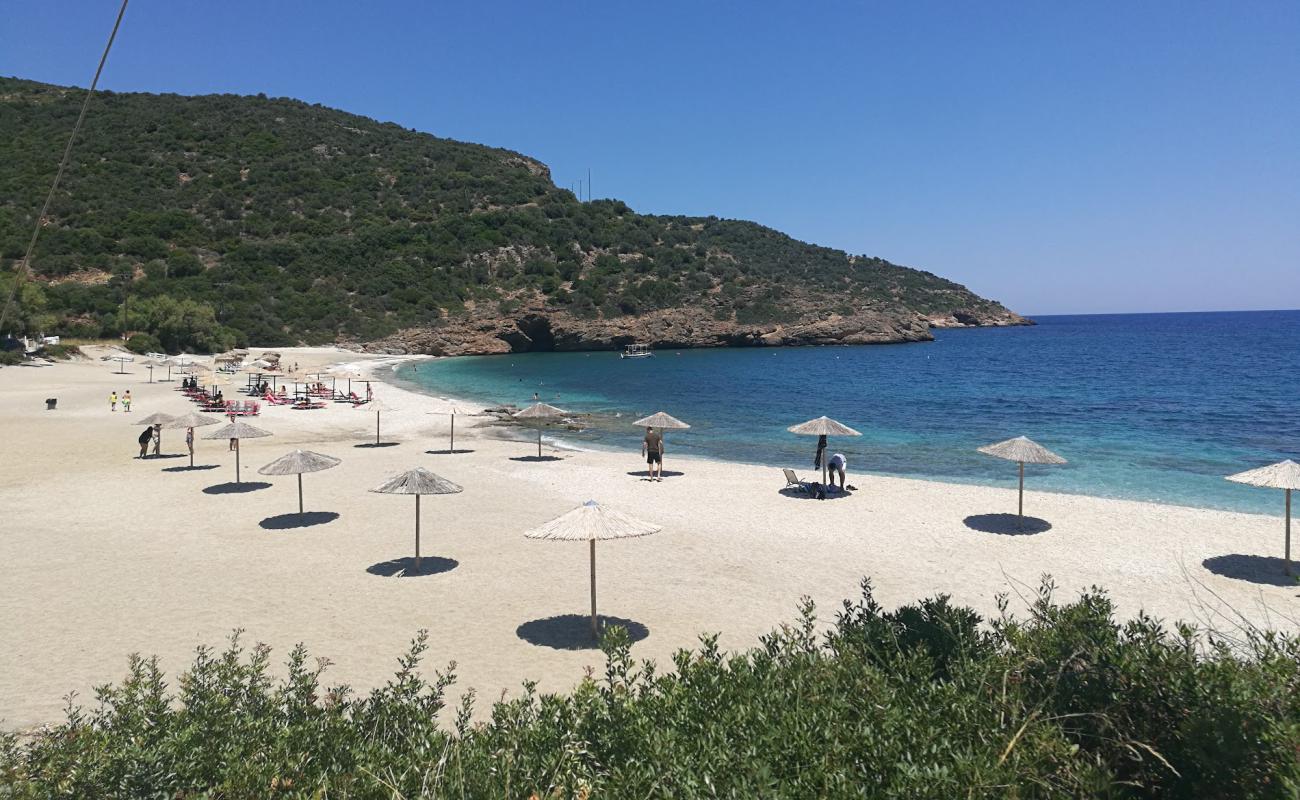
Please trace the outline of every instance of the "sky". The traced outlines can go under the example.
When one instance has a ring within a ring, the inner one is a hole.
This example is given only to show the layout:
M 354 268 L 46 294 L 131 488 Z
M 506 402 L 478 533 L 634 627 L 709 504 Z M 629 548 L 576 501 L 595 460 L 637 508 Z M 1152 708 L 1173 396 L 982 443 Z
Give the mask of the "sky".
M 295 97 L 444 136 L 517 150 L 549 164 L 557 185 L 575 188 L 591 169 L 593 197 L 618 197 L 640 212 L 747 218 L 809 241 L 932 271 L 1027 314 L 1299 308 L 1300 304 L 1300 2 L 912 2 L 532 1 L 511 3 L 385 0 L 132 0 L 100 84 L 115 91 L 257 94 Z M 117 10 L 118 0 L 7 0 L 0 24 L 0 74 L 87 86 Z

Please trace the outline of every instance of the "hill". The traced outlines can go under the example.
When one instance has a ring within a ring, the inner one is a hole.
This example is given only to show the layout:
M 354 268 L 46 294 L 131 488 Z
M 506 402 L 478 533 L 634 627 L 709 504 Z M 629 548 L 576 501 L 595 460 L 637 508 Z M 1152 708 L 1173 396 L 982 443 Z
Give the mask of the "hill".
M 295 100 L 225 95 L 187 96 L 103 92 L 93 102 L 31 264 L 34 282 L 24 290 L 19 326 L 94 338 L 140 331 L 139 346 L 212 350 L 239 344 L 364 343 L 380 349 L 446 353 L 603 348 L 637 340 L 672 346 L 914 341 L 929 338 L 929 324 L 1025 324 L 1001 305 L 929 273 L 801 242 L 755 223 L 725 219 L 637 214 L 620 200 L 581 201 L 553 184 L 545 164 L 511 151 L 459 142 Z M 0 281 L 11 281 L 85 91 L 0 77 Z

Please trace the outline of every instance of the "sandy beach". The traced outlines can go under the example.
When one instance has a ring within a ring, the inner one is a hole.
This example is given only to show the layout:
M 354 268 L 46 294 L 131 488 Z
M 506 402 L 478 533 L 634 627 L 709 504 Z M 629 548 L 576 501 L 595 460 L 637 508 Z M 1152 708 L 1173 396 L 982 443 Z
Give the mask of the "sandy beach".
M 811 596 L 826 621 L 867 575 L 888 607 L 942 592 L 985 613 L 995 613 L 998 593 L 1010 593 L 1012 611 L 1020 611 L 1044 574 L 1052 574 L 1063 600 L 1092 585 L 1107 589 L 1124 617 L 1140 612 L 1232 629 L 1246 623 L 1296 630 L 1298 588 L 1281 580 L 1281 514 L 1265 516 L 1027 491 L 1026 510 L 1052 526 L 1031 536 L 991 532 L 979 516 L 1015 511 L 1015 490 L 851 474 L 858 493 L 819 503 L 783 495 L 780 468 L 673 458 L 670 437 L 665 481 L 645 482 L 640 454 L 547 449 L 554 460 L 528 460 L 536 445 L 510 440 L 480 418 L 457 418 L 455 454 L 446 453 L 448 420 L 440 400 L 377 382 L 374 393 L 396 409 L 382 416 L 383 447 L 372 447 L 375 416 L 338 403 L 314 412 L 272 406 L 250 422 L 275 434 L 242 444 L 242 479 L 270 484 L 244 494 L 204 492 L 234 479 L 234 454 L 196 430 L 196 463 L 212 469 L 178 470 L 186 458 L 135 459 L 138 417 L 195 410 L 170 382 L 149 383 L 145 368 L 96 360 L 0 369 L 4 451 L 0 475 L 0 726 L 17 730 L 60 720 L 67 693 L 93 704 L 93 686 L 122 678 L 129 653 L 157 654 L 173 685 L 199 644 L 221 646 L 234 629 L 243 629 L 245 643 L 266 642 L 279 661 L 297 641 L 333 662 L 326 681 L 363 690 L 387 680 L 417 630 L 429 630 L 428 674 L 456 661 L 457 694 L 474 688 L 483 713 L 490 702 L 533 678 L 543 690 L 567 690 L 604 659 L 598 651 L 559 649 L 547 617 L 586 612 L 588 565 L 584 544 L 525 540 L 523 532 L 592 498 L 664 527 L 659 535 L 599 545 L 600 612 L 645 626 L 633 653 L 661 661 L 707 632 L 720 632 L 723 647 L 743 648 L 794 615 L 801 595 Z M 423 498 L 422 554 L 447 570 L 411 577 L 389 575 L 392 560 L 413 555 L 413 498 L 368 493 L 392 473 L 421 465 L 465 487 L 461 494 Z M 303 477 L 307 511 L 338 513 L 334 520 L 310 527 L 278 528 L 276 518 L 298 508 L 294 477 L 263 478 L 255 470 L 296 447 L 341 457 L 340 467 Z M 391 375 L 392 360 L 323 348 L 287 348 L 283 360 L 301 366 L 359 363 L 380 381 Z M 136 402 L 130 414 L 109 411 L 108 393 L 130 389 Z M 162 451 L 184 453 L 184 431 L 165 430 Z M 46 397 L 58 397 L 57 411 L 45 410 Z

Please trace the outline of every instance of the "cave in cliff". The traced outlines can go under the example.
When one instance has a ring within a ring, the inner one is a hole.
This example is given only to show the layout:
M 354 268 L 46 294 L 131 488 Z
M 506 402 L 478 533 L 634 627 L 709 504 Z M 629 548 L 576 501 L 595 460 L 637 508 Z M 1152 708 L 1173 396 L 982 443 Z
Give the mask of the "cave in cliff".
M 555 339 L 551 329 L 550 320 L 542 316 L 531 315 L 515 321 L 517 330 L 506 334 L 503 337 L 510 347 L 512 352 L 551 352 L 555 350 Z

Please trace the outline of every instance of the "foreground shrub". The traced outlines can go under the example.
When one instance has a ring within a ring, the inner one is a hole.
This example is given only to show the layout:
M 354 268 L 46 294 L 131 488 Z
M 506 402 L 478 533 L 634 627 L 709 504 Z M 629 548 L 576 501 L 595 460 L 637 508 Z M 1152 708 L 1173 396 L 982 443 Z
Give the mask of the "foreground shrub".
M 697 651 L 676 653 L 670 672 L 630 658 L 626 634 L 614 628 L 606 636 L 604 677 L 586 679 L 569 695 L 542 695 L 527 683 L 520 698 L 495 704 L 486 722 L 471 724 L 474 696 L 446 708 L 452 670 L 427 683 L 418 670 L 427 642 L 421 632 L 389 684 L 361 698 L 344 687 L 322 689 L 323 660 L 310 663 L 302 645 L 290 652 L 285 679 L 268 677 L 269 651 L 260 645 L 246 652 L 236 635 L 220 655 L 203 648 L 173 692 L 152 660 L 133 658 L 125 681 L 99 690 L 95 710 L 69 709 L 67 722 L 23 742 L 11 736 L 0 741 L 0 796 L 27 797 L 883 797 L 892 798 L 1017 797 L 1288 798 L 1300 793 L 1300 648 L 1294 638 L 1263 632 L 1238 633 L 1232 647 L 1215 635 L 1179 625 L 1173 632 L 1145 616 L 1119 625 L 1105 595 L 1095 590 L 1068 604 L 1056 604 L 1046 583 L 1026 619 L 985 619 L 940 597 L 888 612 L 879 607 L 865 581 L 861 600 L 845 604 L 829 632 L 817 634 L 812 605 L 750 652 L 727 655 L 707 636 Z

